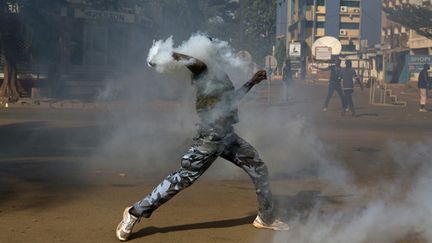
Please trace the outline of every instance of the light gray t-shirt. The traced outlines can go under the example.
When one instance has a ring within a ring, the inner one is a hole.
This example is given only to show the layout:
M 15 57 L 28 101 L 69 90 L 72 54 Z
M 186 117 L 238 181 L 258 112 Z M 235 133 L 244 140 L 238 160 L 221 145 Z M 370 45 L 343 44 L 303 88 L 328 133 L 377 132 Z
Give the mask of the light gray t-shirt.
M 210 76 L 206 70 L 205 72 L 194 77 L 192 83 L 196 88 L 196 101 L 195 106 L 202 126 L 207 127 L 213 127 L 218 126 L 222 128 L 226 128 L 238 122 L 238 112 L 236 104 L 233 101 L 235 90 L 234 86 L 228 76 L 229 75 L 224 75 L 221 77 Z

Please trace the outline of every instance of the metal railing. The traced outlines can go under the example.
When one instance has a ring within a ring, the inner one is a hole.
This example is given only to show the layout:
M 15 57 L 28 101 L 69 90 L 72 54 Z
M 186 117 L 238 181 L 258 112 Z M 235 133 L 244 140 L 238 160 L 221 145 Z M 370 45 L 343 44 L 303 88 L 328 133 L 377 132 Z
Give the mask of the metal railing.
M 379 84 L 376 79 L 371 79 L 370 83 L 369 104 L 377 106 L 381 106 L 402 107 L 406 107 L 408 102 L 399 100 L 397 95 L 393 94 L 393 93 L 392 89 L 389 89 L 387 84 Z M 390 98 L 390 103 L 389 101 Z

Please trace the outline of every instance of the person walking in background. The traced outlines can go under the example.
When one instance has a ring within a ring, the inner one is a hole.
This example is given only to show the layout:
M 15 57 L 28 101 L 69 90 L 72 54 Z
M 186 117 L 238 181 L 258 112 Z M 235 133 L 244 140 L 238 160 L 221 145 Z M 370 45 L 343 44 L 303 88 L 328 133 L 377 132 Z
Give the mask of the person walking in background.
M 353 117 L 354 115 L 355 117 L 355 111 L 354 104 L 352 99 L 352 95 L 354 87 L 354 80 L 360 84 L 361 90 L 363 90 L 363 86 L 355 71 L 352 67 L 352 63 L 350 60 L 346 60 L 345 65 L 346 67 L 341 70 L 342 86 L 345 99 L 345 110 L 343 113 L 344 115 L 344 112 L 351 111 Z
M 290 61 L 291 60 L 287 59 L 283 68 L 283 80 L 285 87 L 285 96 L 284 98 L 286 102 L 289 98 L 290 100 L 290 92 L 289 88 L 293 81 L 292 78 L 292 74 Z
M 422 112 L 426 112 L 428 111 L 426 107 L 427 97 L 427 91 L 429 83 L 429 78 L 428 71 L 430 68 L 429 64 L 424 64 L 423 68 L 420 73 L 418 79 L 418 84 L 420 100 L 420 107 L 419 111 Z
M 341 101 L 342 111 L 343 113 L 345 109 L 346 108 L 345 103 L 344 95 L 342 90 L 341 81 L 341 63 L 340 59 L 335 59 L 335 64 L 331 66 L 326 68 L 322 68 L 316 67 L 315 68 L 325 71 L 330 70 L 330 75 L 329 79 L 328 92 L 324 102 L 323 109 L 323 111 L 327 111 L 328 104 L 334 93 L 335 90 L 339 96 Z

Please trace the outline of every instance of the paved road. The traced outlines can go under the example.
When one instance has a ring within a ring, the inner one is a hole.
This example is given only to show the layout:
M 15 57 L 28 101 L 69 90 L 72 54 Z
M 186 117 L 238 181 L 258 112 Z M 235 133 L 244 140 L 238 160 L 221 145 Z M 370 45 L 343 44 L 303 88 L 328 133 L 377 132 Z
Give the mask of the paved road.
M 399 185 L 402 165 L 396 159 L 407 155 L 421 144 L 431 145 L 432 127 L 432 113 L 419 113 L 414 103 L 405 108 L 375 107 L 367 105 L 367 93 L 356 92 L 354 98 L 358 108 L 358 117 L 340 116 L 337 98 L 333 99 L 327 112 L 320 110 L 326 89 L 324 85 L 296 84 L 294 97 L 289 102 L 266 105 L 248 102 L 241 105 L 241 123 L 237 125 L 238 133 L 254 145 L 268 164 L 272 175 L 272 183 L 280 217 L 290 222 L 293 228 L 290 233 L 280 235 L 270 231 L 254 229 L 251 224 L 256 214 L 254 189 L 244 174 L 225 161 L 219 159 L 200 180 L 157 211 L 150 220 L 143 220 L 136 227 L 132 242 L 335 242 L 331 238 L 315 241 L 305 235 L 314 235 L 320 228 L 309 228 L 316 212 L 323 217 L 343 212 L 353 212 L 365 207 L 368 202 L 380 197 L 390 184 Z M 180 103 L 162 102 L 143 104 L 116 105 L 111 109 L 80 109 L 18 107 L 0 110 L 0 223 L 1 227 L 0 242 L 116 242 L 113 230 L 120 219 L 123 208 L 148 193 L 165 175 L 178 167 L 178 159 L 187 148 L 194 133 L 194 116 L 190 114 L 189 100 Z M 403 242 L 421 242 L 422 236 L 415 231 L 397 238 Z M 413 172 L 401 184 L 407 186 L 415 180 L 416 169 L 416 164 L 402 168 Z M 406 189 L 396 194 L 402 199 Z M 338 173 L 348 174 L 349 180 Z

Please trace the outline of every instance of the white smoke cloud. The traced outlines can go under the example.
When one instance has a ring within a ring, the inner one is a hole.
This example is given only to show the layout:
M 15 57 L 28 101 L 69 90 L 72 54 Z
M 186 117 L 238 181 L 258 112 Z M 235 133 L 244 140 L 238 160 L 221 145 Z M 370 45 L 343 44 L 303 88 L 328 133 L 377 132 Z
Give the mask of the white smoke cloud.
M 234 51 L 231 47 L 228 42 L 220 40 L 215 38 L 211 38 L 201 33 L 197 33 L 192 35 L 189 39 L 185 41 L 178 47 L 174 47 L 173 39 L 171 36 L 165 40 L 161 40 L 155 41 L 148 54 L 147 62 L 156 64 L 155 67 L 156 71 L 162 73 L 166 73 L 179 70 L 187 63 L 184 61 L 175 61 L 172 56 L 172 52 L 176 52 L 187 55 L 200 60 L 207 64 L 208 70 L 211 75 L 220 77 L 226 73 L 230 76 L 235 76 L 242 72 L 249 71 L 248 64 L 236 57 Z
M 246 112 L 240 108 L 240 125 L 236 127 L 238 133 L 254 146 L 268 165 L 273 176 L 284 175 L 289 176 L 305 169 L 311 169 L 317 172 L 313 175 L 319 180 L 330 180 L 340 185 L 350 194 L 355 195 L 350 199 L 358 202 L 355 206 L 347 210 L 322 213 L 321 205 L 316 205 L 306 219 L 291 219 L 291 231 L 274 235 L 273 242 L 319 243 L 348 242 L 352 243 L 375 242 L 394 242 L 412 234 L 420 234 L 422 238 L 432 242 L 432 162 L 431 158 L 432 145 L 430 141 L 413 145 L 399 142 L 392 142 L 388 144 L 385 151 L 390 156 L 390 160 L 398 165 L 397 180 L 381 182 L 376 186 L 385 189 L 385 193 L 370 196 L 367 189 L 359 187 L 352 182 L 352 173 L 340 165 L 326 153 L 326 148 L 315 133 L 313 123 L 293 114 L 282 114 L 278 108 L 265 112 L 248 108 Z M 127 164 L 136 171 L 147 170 L 170 173 L 170 169 L 179 167 L 179 158 L 187 148 L 178 138 L 183 138 L 186 144 L 192 143 L 191 139 L 194 134 L 194 122 L 198 121 L 193 109 L 192 93 L 188 92 L 183 104 L 165 117 L 160 114 L 152 114 L 150 118 L 145 114 L 137 116 L 136 110 L 119 115 L 120 127 L 113 132 L 112 138 L 101 149 L 101 153 L 107 153 L 99 158 L 110 158 L 117 155 L 121 158 L 127 158 L 123 164 L 115 164 L 116 168 L 123 167 Z M 216 40 L 212 41 L 202 34 L 195 34 L 176 48 L 172 38 L 156 41 L 150 50 L 147 61 L 156 63 L 156 71 L 163 73 L 185 71 L 184 63 L 174 61 L 171 55 L 174 51 L 195 57 L 208 64 L 210 73 L 217 76 L 227 72 L 231 78 L 241 70 L 246 70 L 245 63 L 235 57 L 234 52 L 227 42 Z M 214 164 L 204 176 L 221 179 L 234 178 L 243 172 L 225 162 Z M 164 96 L 168 93 L 172 94 L 172 84 L 177 82 L 174 76 L 169 85 L 161 87 L 157 92 L 154 86 L 148 85 L 143 90 L 143 96 L 152 93 L 153 97 Z M 148 76 L 145 81 L 149 84 L 159 83 L 166 75 Z M 246 79 L 233 78 L 235 84 L 242 84 Z M 181 85 L 187 87 L 189 91 L 190 82 L 182 82 Z M 160 140 L 161 134 L 171 134 Z M 149 139 L 153 135 L 158 139 Z M 117 157 L 113 163 L 119 163 Z M 137 90 L 136 85 L 130 88 Z
M 421 242 L 432 242 L 432 186 L 432 160 L 429 154 L 432 149 L 432 142 L 421 143 L 410 146 L 406 143 L 396 142 L 389 142 L 386 151 L 394 161 L 400 165 L 397 178 L 393 181 L 387 181 L 378 186 L 389 189 L 373 197 L 360 188 L 354 185 L 350 186 L 350 193 L 355 195 L 355 200 L 363 206 L 348 210 L 323 213 L 318 205 L 311 209 L 311 213 L 306 220 L 291 219 L 292 228 L 291 232 L 276 234 L 273 239 L 273 243 L 295 242 L 302 243 L 333 243 L 337 242 L 364 243 L 368 242 L 387 243 L 398 242 L 409 237 L 414 237 Z

